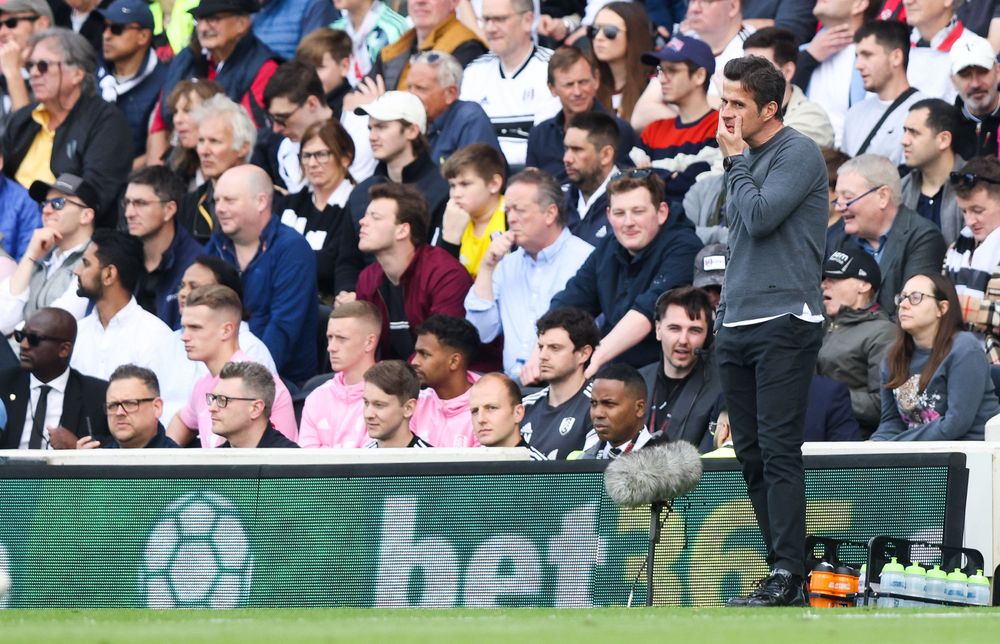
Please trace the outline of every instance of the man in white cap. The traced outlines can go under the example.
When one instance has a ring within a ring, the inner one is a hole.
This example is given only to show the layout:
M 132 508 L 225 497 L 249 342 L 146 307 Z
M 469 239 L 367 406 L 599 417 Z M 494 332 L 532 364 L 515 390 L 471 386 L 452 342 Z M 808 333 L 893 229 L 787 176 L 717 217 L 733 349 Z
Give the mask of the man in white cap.
M 1000 74 L 995 53 L 988 40 L 970 35 L 951 48 L 949 55 L 952 81 L 958 93 L 958 97 L 955 102 L 960 114 L 954 142 L 954 149 L 961 157 L 968 159 L 978 156 L 996 157 L 998 152 L 997 133 L 1000 126 L 1000 93 L 998 89 Z

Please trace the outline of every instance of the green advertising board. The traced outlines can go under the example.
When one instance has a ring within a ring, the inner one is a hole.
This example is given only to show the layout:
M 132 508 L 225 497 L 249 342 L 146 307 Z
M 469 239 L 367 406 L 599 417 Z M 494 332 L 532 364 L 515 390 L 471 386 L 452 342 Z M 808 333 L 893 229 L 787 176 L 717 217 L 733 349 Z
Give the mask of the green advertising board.
M 0 603 L 12 607 L 273 607 L 290 606 L 433 607 L 596 606 L 625 604 L 647 549 L 649 511 L 617 509 L 604 492 L 601 463 L 575 463 L 378 466 L 122 468 L 0 466 L 0 579 L 5 570 L 11 582 Z M 806 460 L 809 532 L 857 540 L 883 534 L 939 541 L 955 538 L 964 510 L 964 459 L 959 455 L 863 458 L 821 457 Z M 677 503 L 664 528 L 654 571 L 658 604 L 715 605 L 748 588 L 766 572 L 763 547 L 736 463 L 710 461 L 698 489 Z

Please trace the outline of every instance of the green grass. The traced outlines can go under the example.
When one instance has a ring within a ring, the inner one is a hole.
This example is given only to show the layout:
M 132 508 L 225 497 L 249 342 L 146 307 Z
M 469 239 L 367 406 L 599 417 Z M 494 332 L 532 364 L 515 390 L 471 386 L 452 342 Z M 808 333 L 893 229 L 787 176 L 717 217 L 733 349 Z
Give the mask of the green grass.
M 300 642 L 431 642 L 435 644 L 496 642 L 582 644 L 627 644 L 650 641 L 689 644 L 725 643 L 750 644 L 890 643 L 996 643 L 1000 629 L 1000 609 L 953 609 L 904 611 L 783 609 L 660 608 L 652 609 L 389 610 L 317 609 L 206 611 L 98 610 L 0 610 L 0 642 L 117 643 L 237 643 L 296 644 Z

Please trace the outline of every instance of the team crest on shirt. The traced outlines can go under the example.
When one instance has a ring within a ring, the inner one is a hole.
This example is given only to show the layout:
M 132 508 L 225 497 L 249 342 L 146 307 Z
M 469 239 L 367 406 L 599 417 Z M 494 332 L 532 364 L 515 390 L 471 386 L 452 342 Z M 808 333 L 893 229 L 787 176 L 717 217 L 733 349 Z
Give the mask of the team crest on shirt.
M 531 423 L 529 422 L 523 426 L 520 431 L 523 438 L 526 442 L 531 443 L 531 437 L 533 432 Z
M 559 434 L 562 436 L 566 436 L 572 429 L 576 421 L 576 417 L 566 417 L 561 420 L 559 427 Z
M 522 100 L 526 102 L 532 102 L 534 99 L 534 88 L 526 88 L 522 95 Z

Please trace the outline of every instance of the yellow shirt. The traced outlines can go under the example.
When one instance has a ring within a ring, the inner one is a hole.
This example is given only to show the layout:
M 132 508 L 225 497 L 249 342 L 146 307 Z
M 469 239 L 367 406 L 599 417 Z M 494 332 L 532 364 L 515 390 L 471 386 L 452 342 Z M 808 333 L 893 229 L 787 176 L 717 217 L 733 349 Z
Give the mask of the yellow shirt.
M 30 188 L 31 184 L 36 180 L 41 180 L 50 184 L 56 180 L 51 168 L 54 140 L 54 131 L 49 129 L 50 116 L 43 105 L 39 104 L 32 112 L 31 118 L 41 126 L 25 156 L 21 162 L 15 174 L 16 181 L 26 188 Z
M 475 280 L 479 266 L 492 240 L 493 233 L 498 232 L 502 233 L 506 231 L 506 223 L 503 197 L 501 197 L 496 208 L 489 221 L 483 235 L 477 237 L 474 233 L 474 225 L 471 221 L 464 230 L 461 240 L 459 256 L 460 262 Z

